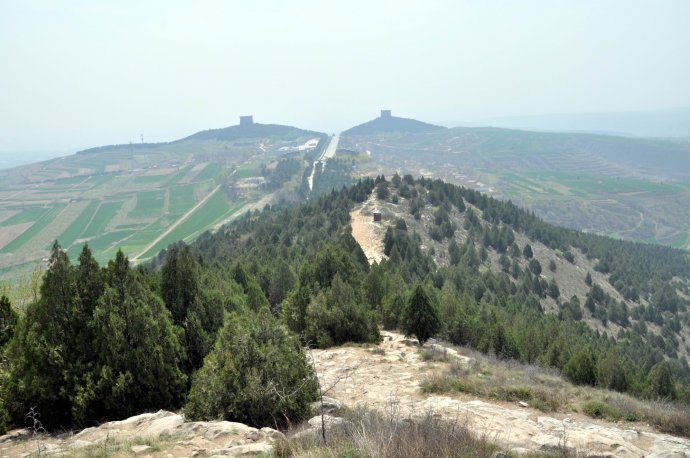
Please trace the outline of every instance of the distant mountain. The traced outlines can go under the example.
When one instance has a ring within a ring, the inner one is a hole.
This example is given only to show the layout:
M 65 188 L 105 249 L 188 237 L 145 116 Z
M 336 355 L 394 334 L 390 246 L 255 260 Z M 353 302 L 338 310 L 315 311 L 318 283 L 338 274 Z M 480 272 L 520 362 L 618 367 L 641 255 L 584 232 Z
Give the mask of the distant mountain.
M 274 124 L 263 124 L 250 122 L 250 123 L 231 126 L 223 128 L 204 130 L 180 139 L 169 142 L 149 143 L 135 143 L 127 144 L 109 145 L 91 148 L 79 151 L 75 154 L 89 154 L 100 153 L 108 151 L 153 149 L 158 147 L 178 144 L 190 141 L 206 141 L 210 140 L 227 141 L 232 141 L 242 139 L 265 138 L 279 138 L 282 140 L 290 140 L 305 136 L 321 136 L 325 134 L 313 131 L 305 130 L 290 126 Z
M 461 123 L 465 125 L 489 125 L 508 128 L 560 132 L 580 132 L 641 137 L 690 137 L 690 107 L 664 110 L 625 112 L 556 114 L 535 116 L 507 117 L 501 117 L 483 120 L 479 123 Z
M 690 143 L 679 139 L 672 141 L 654 138 L 634 138 L 596 134 L 528 131 L 491 127 L 456 127 L 448 129 L 438 129 L 429 134 L 415 135 L 415 131 L 404 137 L 393 135 L 368 139 L 358 139 L 356 143 L 367 146 L 371 151 L 394 151 L 397 158 L 436 160 L 442 159 L 451 162 L 460 158 L 463 164 L 482 169 L 495 168 L 528 171 L 538 170 L 592 172 L 615 176 L 644 176 L 650 178 L 661 178 L 690 181 Z M 346 137 L 340 144 L 345 148 L 356 148 Z M 583 170 L 573 162 L 586 163 L 588 170 Z M 366 136 L 366 132 L 357 132 L 358 136 Z
M 435 125 L 412 119 L 397 117 L 391 115 L 390 110 L 381 110 L 381 116 L 365 123 L 358 125 L 347 130 L 342 133 L 343 136 L 367 135 L 379 133 L 402 132 L 414 133 L 446 129 L 445 127 Z
M 177 141 L 194 140 L 220 140 L 227 141 L 248 138 L 260 138 L 279 137 L 283 139 L 297 138 L 306 135 L 312 135 L 317 136 L 324 135 L 318 132 L 305 130 L 290 126 L 274 124 L 265 124 L 254 123 L 247 125 L 236 125 L 224 128 L 201 131 Z

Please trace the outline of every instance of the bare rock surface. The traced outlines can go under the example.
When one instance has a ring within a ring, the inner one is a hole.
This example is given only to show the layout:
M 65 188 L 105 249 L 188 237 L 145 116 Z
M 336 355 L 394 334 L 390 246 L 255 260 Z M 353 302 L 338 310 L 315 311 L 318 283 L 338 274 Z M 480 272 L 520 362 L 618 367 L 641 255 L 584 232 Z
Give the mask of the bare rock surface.
M 121 421 L 108 422 L 96 427 L 85 429 L 75 434 L 63 434 L 59 436 L 43 435 L 34 436 L 25 431 L 11 433 L 0 438 L 0 456 L 37 456 L 40 449 L 40 456 L 89 456 L 106 449 L 111 452 L 108 456 L 120 457 L 139 456 L 163 457 L 218 456 L 257 456 L 271 452 L 275 441 L 285 436 L 280 432 L 270 428 L 257 429 L 240 423 L 225 421 L 199 422 L 185 422 L 181 415 L 166 411 L 138 415 Z
M 631 430 L 615 424 L 577 415 L 562 416 L 556 413 L 552 418 L 530 407 L 508 406 L 460 395 L 456 396 L 426 395 L 420 392 L 420 381 L 438 369 L 438 363 L 423 361 L 414 342 L 399 334 L 383 331 L 383 341 L 376 351 L 356 346 L 312 351 L 321 382 L 328 395 L 340 400 L 348 407 L 362 406 L 379 410 L 385 413 L 395 412 L 402 417 L 422 417 L 431 413 L 467 425 L 470 429 L 518 453 L 528 451 L 549 451 L 566 447 L 591 456 L 654 457 L 671 456 L 690 457 L 690 439 L 680 438 L 658 433 L 647 427 Z M 470 358 L 449 352 L 448 357 L 469 363 Z
M 387 258 L 384 252 L 384 248 L 383 239 L 391 216 L 386 214 L 385 221 L 379 222 L 373 222 L 373 211 L 378 208 L 378 202 L 373 193 L 368 200 L 351 213 L 351 219 L 352 235 L 361 247 L 367 258 L 370 264 L 376 262 L 378 263 Z

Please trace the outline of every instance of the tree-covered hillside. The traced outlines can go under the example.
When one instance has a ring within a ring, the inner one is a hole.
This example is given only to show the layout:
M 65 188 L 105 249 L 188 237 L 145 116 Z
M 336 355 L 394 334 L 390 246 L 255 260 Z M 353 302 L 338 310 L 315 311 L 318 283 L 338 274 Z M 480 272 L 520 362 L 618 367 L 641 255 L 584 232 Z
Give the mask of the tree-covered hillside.
M 627 242 L 555 227 L 507 202 L 497 201 L 478 192 L 437 181 L 395 177 L 390 182 L 366 180 L 349 189 L 332 193 L 317 202 L 295 208 L 274 208 L 248 217 L 219 234 L 200 239 L 194 248 L 200 258 L 223 264 L 238 258 L 247 263 L 264 289 L 276 288 L 278 259 L 285 260 L 294 276 L 295 286 L 272 302 L 273 309 L 284 317 L 295 332 L 305 333 L 314 319 L 319 293 L 327 294 L 335 273 L 360 294 L 385 327 L 402 328 L 408 291 L 421 281 L 430 290 L 443 325 L 438 334 L 453 342 L 470 345 L 481 350 L 570 371 L 574 381 L 614 387 L 643 396 L 655 396 L 647 376 L 655 366 L 668 367 L 677 383 L 673 394 L 686 397 L 689 378 L 687 344 L 689 321 L 687 304 L 690 263 L 687 252 L 665 247 Z M 451 240 L 458 227 L 450 213 L 463 213 L 463 230 L 471 234 L 462 245 L 450 242 L 449 265 L 437 266 L 430 252 L 422 248 L 422 237 L 401 223 L 391 223 L 385 238 L 387 261 L 369 268 L 360 247 L 353 242 L 348 225 L 350 209 L 384 187 L 388 190 L 379 194 L 421 218 L 421 207 L 432 207 L 435 217 L 430 230 L 432 238 Z M 597 282 L 591 283 L 583 300 L 560 296 L 558 284 L 546 281 L 541 273 L 552 267 L 531 259 L 529 243 L 518 247 L 514 240 L 521 234 L 550 249 L 553 257 L 575 263 L 575 253 L 588 259 L 598 277 L 604 278 L 615 295 L 607 293 Z M 591 377 L 581 377 L 572 372 L 581 358 L 591 366 Z M 342 259 L 336 263 L 338 246 L 343 257 L 346 252 L 360 270 L 341 267 Z M 548 297 L 559 306 L 555 312 L 545 311 L 541 301 Z M 490 270 L 489 254 L 500 260 L 503 270 Z M 623 381 L 610 381 L 611 365 L 621 372 Z M 324 279 L 313 281 L 314 269 L 324 272 Z M 600 326 L 587 325 L 595 320 Z
M 151 409 L 181 407 L 189 418 L 245 421 L 255 425 L 283 425 L 306 418 L 309 403 L 316 395 L 315 377 L 302 348 L 308 346 L 326 347 L 347 342 L 378 342 L 380 328 L 401 329 L 421 342 L 435 336 L 505 358 L 556 368 L 575 383 L 600 386 L 647 398 L 662 398 L 690 402 L 690 372 L 687 356 L 689 254 L 669 248 L 624 242 L 555 227 L 512 205 L 442 181 L 395 176 L 391 179 L 368 179 L 300 205 L 280 204 L 250 213 L 216 233 L 203 235 L 191 247 L 172 245 L 146 267 L 131 268 L 122 252 L 105 267 L 99 267 L 86 247 L 74 266 L 56 242 L 38 299 L 15 316 L 2 308 L 0 418 L 4 426 L 21 425 L 32 406 L 48 428 L 86 425 Z M 381 202 L 396 206 L 413 221 L 423 221 L 426 234 L 420 234 L 403 218 L 386 221 L 385 260 L 371 266 L 351 232 L 351 210 L 374 194 Z M 541 276 L 551 266 L 539 264 L 534 252 L 543 248 L 571 263 L 587 257 L 598 269 L 584 300 L 560 297 L 559 285 Z M 421 242 L 427 237 L 448 243 L 448 262 L 435 262 L 436 252 Z M 595 281 L 604 277 L 623 299 L 616 299 Z M 557 304 L 557 310 L 548 310 L 542 305 L 547 296 Z M 608 332 L 607 322 L 616 322 L 617 333 Z M 460 244 L 454 237 L 462 230 L 465 236 Z M 603 327 L 592 327 L 591 320 L 599 320 Z M 491 268 L 495 258 L 502 268 Z

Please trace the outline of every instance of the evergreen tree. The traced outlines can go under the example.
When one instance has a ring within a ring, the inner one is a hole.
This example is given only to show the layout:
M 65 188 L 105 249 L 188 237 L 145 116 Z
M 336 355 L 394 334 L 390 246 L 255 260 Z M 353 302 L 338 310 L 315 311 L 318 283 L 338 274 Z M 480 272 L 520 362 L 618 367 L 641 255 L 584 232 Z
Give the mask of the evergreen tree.
M 72 349 L 75 325 L 73 318 L 74 305 L 76 298 L 76 285 L 74 271 L 66 254 L 56 240 L 53 245 L 48 265 L 41 288 L 41 297 L 38 302 L 30 304 L 26 311 L 26 315 L 16 330 L 16 337 L 11 341 L 8 356 L 11 363 L 7 385 L 3 387 L 4 404 L 15 424 L 22 424 L 29 407 L 34 407 L 36 412 L 40 413 L 44 427 L 53 427 L 72 423 L 71 405 L 76 393 L 80 375 L 76 361 L 80 357 Z
M 527 259 L 532 259 L 533 255 L 533 251 L 531 246 L 530 244 L 526 244 L 523 250 L 523 256 Z
M 283 303 L 289 292 L 294 287 L 296 280 L 295 275 L 287 262 L 281 259 L 278 263 L 278 265 L 272 278 L 269 289 L 268 299 L 274 310 L 277 310 L 279 306 Z
M 18 319 L 16 311 L 13 309 L 9 300 L 6 296 L 2 295 L 0 298 L 0 348 L 1 350 L 14 334 L 14 332 Z
M 88 402 L 82 402 L 86 418 L 122 418 L 147 409 L 173 409 L 179 406 L 184 396 L 186 380 L 178 365 L 184 353 L 173 327 L 170 313 L 160 299 L 141 285 L 129 267 L 127 258 L 119 251 L 114 262 L 110 261 L 108 269 L 109 280 L 104 292 L 97 305 L 90 325 L 94 336 L 94 347 L 97 357 L 91 381 L 83 396 Z
M 430 338 L 438 332 L 441 324 L 434 304 L 424 284 L 418 283 L 413 289 L 404 312 L 403 323 L 405 334 L 409 336 L 415 336 L 418 340 L 421 346 Z
M 542 269 L 541 265 L 538 260 L 534 259 L 531 259 L 529 263 L 529 267 L 531 272 L 537 276 L 541 274 L 542 270 Z
M 316 399 L 317 381 L 297 338 L 275 320 L 266 309 L 256 314 L 231 314 L 226 319 L 213 351 L 208 355 L 202 368 L 195 377 L 184 411 L 186 417 L 192 420 L 227 420 L 241 422 L 257 427 L 270 426 L 283 427 L 290 423 L 298 423 L 310 415 L 310 403 Z
M 340 275 L 336 274 L 331 283 L 331 287 L 324 291 L 319 292 L 311 301 L 307 309 L 305 337 L 308 342 L 321 348 L 342 344 L 348 342 L 364 342 L 377 343 L 380 338 L 374 315 L 364 304 L 358 291 L 340 279 Z
M 197 272 L 198 267 L 189 247 L 185 245 L 180 249 L 174 245 L 168 249 L 166 260 L 161 270 L 161 295 L 167 308 L 171 311 L 174 323 L 181 326 L 184 323 L 188 310 L 195 300 L 199 292 L 199 286 Z
M 72 319 L 74 340 L 72 352 L 82 356 L 82 360 L 88 365 L 93 359 L 92 341 L 93 337 L 89 329 L 85 324 L 91 320 L 94 310 L 104 290 L 105 284 L 103 274 L 89 247 L 85 244 L 79 256 L 79 262 L 76 269 L 76 293 L 77 297 Z M 82 367 L 80 371 L 86 371 L 88 367 Z
M 608 389 L 624 392 L 628 389 L 629 383 L 629 376 L 627 367 L 621 359 L 620 355 L 616 352 L 610 352 L 599 361 L 597 369 L 597 376 L 598 384 Z
M 509 253 L 511 257 L 512 258 L 516 259 L 520 258 L 521 254 L 519 247 L 516 242 L 513 242 L 510 247 L 510 251 Z
M 575 353 L 570 358 L 565 365 L 564 370 L 565 374 L 573 383 L 587 385 L 594 385 L 596 381 L 595 367 L 596 367 L 595 357 L 591 348 L 585 346 L 581 348 Z
M 458 265 L 461 259 L 462 254 L 460 249 L 454 237 L 450 242 L 448 251 L 450 259 L 450 265 L 453 266 Z
M 661 398 L 670 399 L 674 399 L 676 394 L 668 362 L 664 361 L 661 361 L 654 366 L 650 372 L 647 379 L 650 397 L 658 399 Z

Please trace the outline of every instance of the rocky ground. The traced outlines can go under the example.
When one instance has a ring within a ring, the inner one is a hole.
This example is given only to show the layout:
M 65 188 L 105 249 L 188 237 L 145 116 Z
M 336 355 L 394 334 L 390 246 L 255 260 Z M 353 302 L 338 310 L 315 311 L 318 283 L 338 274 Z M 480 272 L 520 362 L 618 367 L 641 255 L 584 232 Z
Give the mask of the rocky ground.
M 142 414 L 125 420 L 106 423 L 97 428 L 88 428 L 77 433 L 68 433 L 60 435 L 34 435 L 28 430 L 15 431 L 5 436 L 0 437 L 0 457 L 56 456 L 77 456 L 90 457 L 94 456 L 125 457 L 137 456 L 164 457 L 253 456 L 269 453 L 273 450 L 273 443 L 279 438 L 283 437 L 282 433 L 270 428 L 257 429 L 238 423 L 224 421 L 208 422 L 185 422 L 181 415 L 165 411 Z
M 346 347 L 312 351 L 322 384 L 328 395 L 340 400 L 348 407 L 365 406 L 404 417 L 425 416 L 430 412 L 461 424 L 514 452 L 539 451 L 552 451 L 564 447 L 592 456 L 651 457 L 690 457 L 690 440 L 658 433 L 649 428 L 635 425 L 635 430 L 617 424 L 599 421 L 577 414 L 547 416 L 537 410 L 516 404 L 489 402 L 464 395 L 451 396 L 425 395 L 420 392 L 420 383 L 425 376 L 444 369 L 445 362 L 424 362 L 414 342 L 397 333 L 383 332 L 384 341 L 377 348 Z M 448 358 L 461 364 L 470 362 L 468 358 L 449 350 Z

